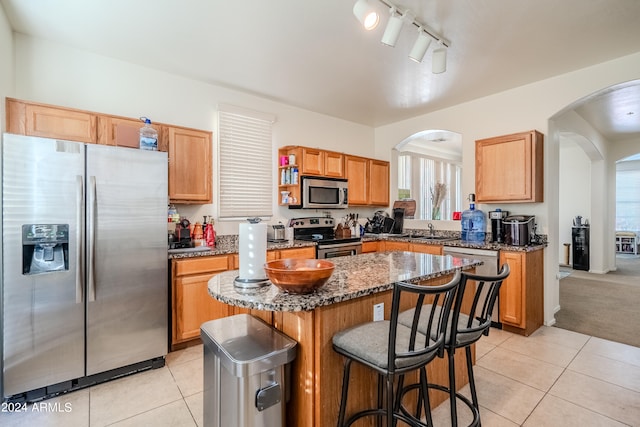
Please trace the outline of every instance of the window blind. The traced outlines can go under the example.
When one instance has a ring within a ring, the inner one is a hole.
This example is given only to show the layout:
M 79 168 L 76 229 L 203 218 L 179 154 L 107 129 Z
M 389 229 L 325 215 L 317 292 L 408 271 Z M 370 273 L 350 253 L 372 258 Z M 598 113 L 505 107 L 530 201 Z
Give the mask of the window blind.
M 270 119 L 267 114 L 245 112 L 236 107 L 227 107 L 221 106 L 218 113 L 219 127 L 219 191 L 220 195 L 219 218 L 224 219 L 236 219 L 254 217 L 272 217 L 273 196 L 272 125 L 274 118 Z

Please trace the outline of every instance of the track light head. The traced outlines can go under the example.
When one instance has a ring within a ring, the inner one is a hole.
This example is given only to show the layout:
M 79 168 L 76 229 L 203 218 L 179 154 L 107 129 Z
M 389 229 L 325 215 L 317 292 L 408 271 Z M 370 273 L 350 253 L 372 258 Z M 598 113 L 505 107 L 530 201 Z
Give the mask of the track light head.
M 446 71 L 447 49 L 443 46 L 439 46 L 441 47 L 434 49 L 432 56 L 432 73 L 439 74 Z
M 418 63 L 422 62 L 423 59 L 428 49 L 432 39 L 423 29 L 421 26 L 419 29 L 418 36 L 410 53 L 409 56 L 410 59 Z
M 394 47 L 397 41 L 401 31 L 404 21 L 404 16 L 398 13 L 396 7 L 390 7 L 390 17 L 386 27 L 385 31 L 381 40 L 382 43 L 388 46 Z
M 379 21 L 379 16 L 378 14 L 369 3 L 369 0 L 359 0 L 354 4 L 353 12 L 356 17 L 362 24 L 366 30 L 372 30 L 378 25 Z

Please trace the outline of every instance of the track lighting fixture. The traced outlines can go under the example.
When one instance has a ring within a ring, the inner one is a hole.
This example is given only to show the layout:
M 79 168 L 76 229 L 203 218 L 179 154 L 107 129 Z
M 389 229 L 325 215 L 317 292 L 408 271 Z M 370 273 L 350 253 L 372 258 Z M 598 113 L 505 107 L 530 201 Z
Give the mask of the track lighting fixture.
M 394 7 L 390 7 L 390 17 L 386 27 L 385 31 L 381 40 L 382 43 L 389 46 L 394 47 L 400 34 L 403 24 L 404 20 L 404 16 L 398 13 L 397 9 Z
M 437 41 L 439 46 L 433 50 L 432 67 L 432 72 L 436 74 L 442 73 L 446 71 L 446 65 L 447 49 L 450 45 L 450 42 L 446 40 L 432 29 L 423 23 L 417 21 L 411 11 L 407 10 L 401 13 L 398 8 L 387 0 L 358 0 L 355 4 L 353 10 L 354 14 L 365 27 L 365 29 L 370 30 L 376 27 L 379 21 L 379 17 L 371 5 L 371 1 L 377 1 L 389 8 L 390 17 L 381 40 L 383 44 L 394 47 L 398 39 L 404 23 L 409 22 L 418 29 L 418 35 L 409 55 L 409 58 L 416 62 L 421 63 L 430 45 L 432 40 Z
M 378 25 L 379 19 L 379 15 L 373 8 L 368 0 L 358 0 L 354 6 L 353 12 L 357 19 L 359 20 L 366 30 L 372 30 Z
M 437 74 L 442 73 L 446 71 L 446 65 L 447 51 L 445 47 L 441 46 L 434 50 L 432 56 L 432 73 Z
M 416 62 L 420 63 L 423 59 L 430 44 L 432 39 L 427 33 L 426 34 L 421 26 L 418 32 L 418 36 L 409 55 L 409 58 Z

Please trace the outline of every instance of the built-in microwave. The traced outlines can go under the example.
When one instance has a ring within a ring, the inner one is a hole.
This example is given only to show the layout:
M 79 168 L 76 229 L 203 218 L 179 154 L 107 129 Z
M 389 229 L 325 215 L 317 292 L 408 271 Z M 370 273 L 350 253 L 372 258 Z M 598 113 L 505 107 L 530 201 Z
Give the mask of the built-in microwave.
M 302 186 L 301 195 L 302 202 L 300 207 L 314 209 L 346 209 L 348 206 L 348 190 L 347 185 L 348 183 L 346 179 L 311 176 L 301 176 L 301 182 Z

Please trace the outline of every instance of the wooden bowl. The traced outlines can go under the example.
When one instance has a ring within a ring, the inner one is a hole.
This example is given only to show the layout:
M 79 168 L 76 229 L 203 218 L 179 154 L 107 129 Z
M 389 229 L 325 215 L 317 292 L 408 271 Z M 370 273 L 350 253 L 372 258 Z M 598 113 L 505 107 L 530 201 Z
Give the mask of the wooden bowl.
M 334 270 L 334 264 L 328 261 L 315 259 L 281 259 L 272 261 L 266 263 L 264 267 L 268 277 L 273 284 L 282 290 L 292 294 L 304 294 L 313 292 L 325 284 L 331 276 Z

